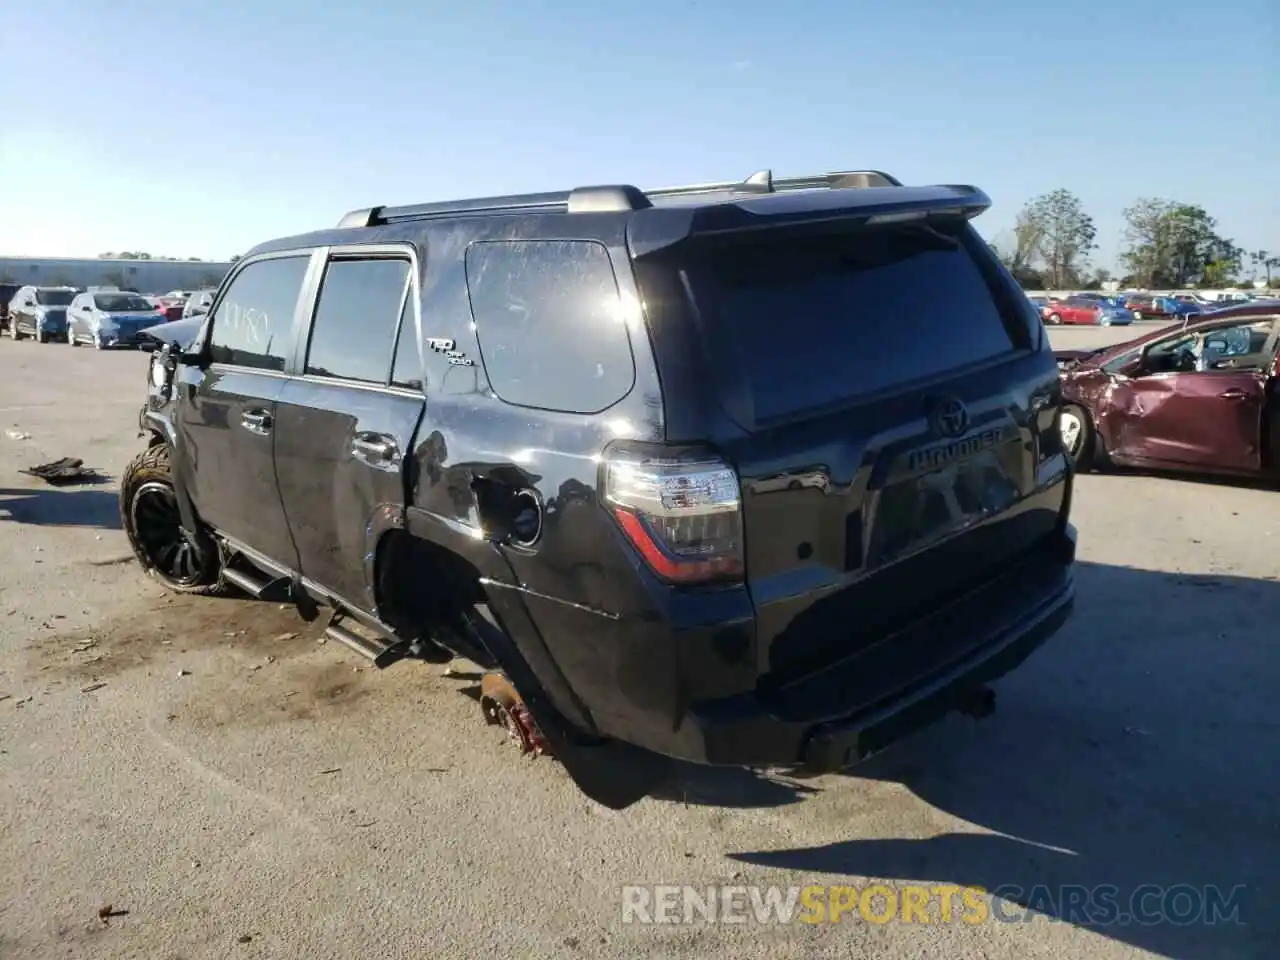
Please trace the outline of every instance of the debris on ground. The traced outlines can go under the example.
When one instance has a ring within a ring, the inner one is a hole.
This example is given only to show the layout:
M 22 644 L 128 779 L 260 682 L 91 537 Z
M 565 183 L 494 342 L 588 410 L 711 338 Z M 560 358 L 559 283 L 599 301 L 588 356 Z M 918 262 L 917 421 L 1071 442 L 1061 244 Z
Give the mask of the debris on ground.
M 190 671 L 184 669 L 180 669 L 176 672 L 178 677 L 185 677 L 191 675 Z
M 30 439 L 31 435 L 23 431 L 15 429 L 10 429 L 5 432 L 9 439 L 14 440 L 25 440 Z
M 295 639 L 298 635 L 294 632 L 287 632 L 274 637 L 275 641 L 281 642 Z
M 85 467 L 82 459 L 69 457 L 21 470 L 20 472 L 42 479 L 51 485 L 57 486 L 90 483 L 108 479 L 94 468 Z
M 124 554 L 99 560 L 91 560 L 85 561 L 87 565 L 98 567 L 116 565 L 120 565 L 133 562 L 135 558 L 133 554 Z
M 320 775 L 325 775 L 337 773 L 341 771 L 341 768 L 332 768 L 319 771 Z
M 92 683 L 81 689 L 81 693 L 91 693 L 104 687 L 108 684 L 101 682 Z
M 106 904 L 99 908 L 97 915 L 103 924 L 107 925 L 111 917 L 119 917 L 128 915 L 128 910 L 117 910 L 110 904 Z

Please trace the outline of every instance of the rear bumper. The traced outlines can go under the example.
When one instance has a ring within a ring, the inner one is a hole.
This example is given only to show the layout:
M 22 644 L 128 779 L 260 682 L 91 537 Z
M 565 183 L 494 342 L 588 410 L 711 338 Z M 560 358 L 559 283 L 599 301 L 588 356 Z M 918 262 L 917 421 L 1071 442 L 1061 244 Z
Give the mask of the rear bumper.
M 958 652 L 956 657 L 871 704 L 848 704 L 846 690 L 867 685 L 856 659 L 846 660 L 767 694 L 758 691 L 691 706 L 668 743 L 649 747 L 694 762 L 716 765 L 787 766 L 800 764 L 817 771 L 840 769 L 857 762 L 963 706 L 981 687 L 1010 672 L 1059 630 L 1069 617 L 1074 604 L 1075 529 L 1068 524 L 1049 552 L 1056 562 L 1014 571 L 935 612 L 882 642 L 902 647 L 904 657 L 941 639 Z

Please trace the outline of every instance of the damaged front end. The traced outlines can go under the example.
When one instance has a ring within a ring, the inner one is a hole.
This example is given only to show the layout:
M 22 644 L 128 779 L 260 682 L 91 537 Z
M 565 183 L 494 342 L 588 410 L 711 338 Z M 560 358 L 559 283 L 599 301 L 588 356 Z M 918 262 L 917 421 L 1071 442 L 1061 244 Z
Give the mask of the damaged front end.
M 168 434 L 165 412 L 172 397 L 172 387 L 181 355 L 196 340 L 205 317 L 199 317 L 187 320 L 163 323 L 141 330 L 138 335 L 139 346 L 151 354 L 147 375 L 146 398 L 139 415 L 139 437 L 150 437 L 152 442 L 162 442 Z
M 1060 372 L 1072 370 L 1083 361 L 1098 354 L 1101 351 L 1093 350 L 1054 350 L 1053 355 Z

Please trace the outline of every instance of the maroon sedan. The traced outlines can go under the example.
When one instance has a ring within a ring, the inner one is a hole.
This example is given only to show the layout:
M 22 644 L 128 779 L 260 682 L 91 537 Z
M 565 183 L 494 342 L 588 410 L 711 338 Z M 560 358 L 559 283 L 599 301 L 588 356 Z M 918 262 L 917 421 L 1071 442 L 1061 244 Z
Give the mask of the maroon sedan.
M 1167 327 L 1131 341 L 1093 351 L 1055 351 L 1061 372 L 1063 395 L 1060 430 L 1064 446 L 1081 471 L 1104 462 L 1133 467 L 1280 478 L 1280 300 L 1225 308 L 1193 323 Z
M 166 321 L 172 322 L 182 318 L 185 302 L 177 298 L 160 296 L 149 298 L 159 313 L 161 313 Z

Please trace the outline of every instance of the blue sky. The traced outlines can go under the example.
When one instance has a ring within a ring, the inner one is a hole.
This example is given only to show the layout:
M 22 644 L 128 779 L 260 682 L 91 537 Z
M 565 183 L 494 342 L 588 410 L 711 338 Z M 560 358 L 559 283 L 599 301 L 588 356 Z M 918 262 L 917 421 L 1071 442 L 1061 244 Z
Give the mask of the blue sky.
M 350 207 L 626 181 L 646 186 L 740 177 L 767 166 L 780 175 L 879 167 L 908 182 L 976 182 L 996 203 L 977 224 L 989 238 L 1008 228 L 1024 200 L 1059 186 L 1076 191 L 1100 227 L 1096 262 L 1110 267 L 1121 244 L 1122 208 L 1141 195 L 1203 204 L 1246 249 L 1280 249 L 1280 7 L 1272 0 L 1092 0 L 1036 5 L 1008 0 L 762 3 L 703 0 L 626 2 L 473 0 L 463 3 L 391 0 L 356 5 L 274 0 L 216 5 L 185 0 L 40 0 L 9 5 L 0 47 L 0 254 L 89 256 L 122 248 L 175 256 L 228 257 L 264 239 L 332 224 Z

